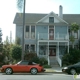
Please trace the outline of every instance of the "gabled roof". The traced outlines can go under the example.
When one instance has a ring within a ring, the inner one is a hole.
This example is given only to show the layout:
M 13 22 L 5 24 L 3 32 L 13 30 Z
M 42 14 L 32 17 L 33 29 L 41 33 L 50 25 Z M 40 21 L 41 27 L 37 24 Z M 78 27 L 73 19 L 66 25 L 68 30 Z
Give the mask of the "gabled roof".
M 49 14 L 36 13 L 26 13 L 25 15 L 26 19 L 25 17 L 25 23 L 35 23 L 42 19 L 44 17 L 48 15 Z M 80 24 L 80 14 L 63 14 L 63 20 L 69 23 L 69 24 L 75 22 L 78 24 Z M 19 14 L 23 15 L 21 14 L 23 13 L 16 13 L 13 23 L 16 24 L 22 24 L 23 20 L 23 16 L 19 16 L 21 15 Z M 55 14 L 56 16 L 58 15 L 56 14 Z M 60 19 L 61 19 L 61 18 L 60 17 Z
M 37 22 L 37 23 L 42 21 L 43 20 L 47 18 L 51 15 L 52 15 L 57 19 L 60 21 L 65 23 L 68 24 L 66 21 L 57 16 L 54 12 L 51 12 L 44 17 L 38 21 Z

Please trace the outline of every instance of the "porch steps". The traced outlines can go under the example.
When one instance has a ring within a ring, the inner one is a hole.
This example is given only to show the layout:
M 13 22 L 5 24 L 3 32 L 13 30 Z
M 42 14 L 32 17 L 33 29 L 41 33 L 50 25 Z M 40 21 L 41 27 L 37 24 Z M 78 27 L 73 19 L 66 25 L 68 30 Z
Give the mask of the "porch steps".
M 55 56 L 51 56 L 49 57 L 50 61 L 50 65 L 53 67 L 59 67 L 59 65 L 57 61 Z

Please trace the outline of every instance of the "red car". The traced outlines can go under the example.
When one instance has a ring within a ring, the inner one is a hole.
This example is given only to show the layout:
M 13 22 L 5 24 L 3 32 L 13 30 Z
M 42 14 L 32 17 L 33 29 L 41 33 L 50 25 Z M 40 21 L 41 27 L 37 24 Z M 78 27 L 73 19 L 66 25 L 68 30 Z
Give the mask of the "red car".
M 35 75 L 36 74 L 40 72 L 44 72 L 46 70 L 43 68 L 44 67 L 39 64 L 34 63 L 34 62 L 25 61 L 21 61 L 16 64 L 12 65 L 3 65 L 1 69 L 1 72 L 4 73 L 9 74 L 7 75 L 14 73 L 23 73 L 30 72 L 30 73 Z

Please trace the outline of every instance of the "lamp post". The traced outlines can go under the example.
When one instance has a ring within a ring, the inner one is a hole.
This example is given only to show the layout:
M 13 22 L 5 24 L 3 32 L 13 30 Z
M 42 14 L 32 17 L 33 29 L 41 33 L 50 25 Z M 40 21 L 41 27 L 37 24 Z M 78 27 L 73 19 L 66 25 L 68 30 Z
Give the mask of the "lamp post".
M 23 7 L 23 22 L 22 35 L 22 60 L 24 60 L 24 33 L 25 21 L 25 4 L 26 0 L 24 0 Z

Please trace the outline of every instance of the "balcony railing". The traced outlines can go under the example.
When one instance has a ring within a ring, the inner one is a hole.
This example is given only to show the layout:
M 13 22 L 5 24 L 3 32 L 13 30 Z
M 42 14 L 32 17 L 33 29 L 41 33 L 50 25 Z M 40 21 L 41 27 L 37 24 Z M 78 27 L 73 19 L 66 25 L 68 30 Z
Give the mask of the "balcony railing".
M 50 34 L 46 33 L 38 33 L 38 40 L 69 40 L 69 34 L 60 34 L 58 33 L 51 36 Z

